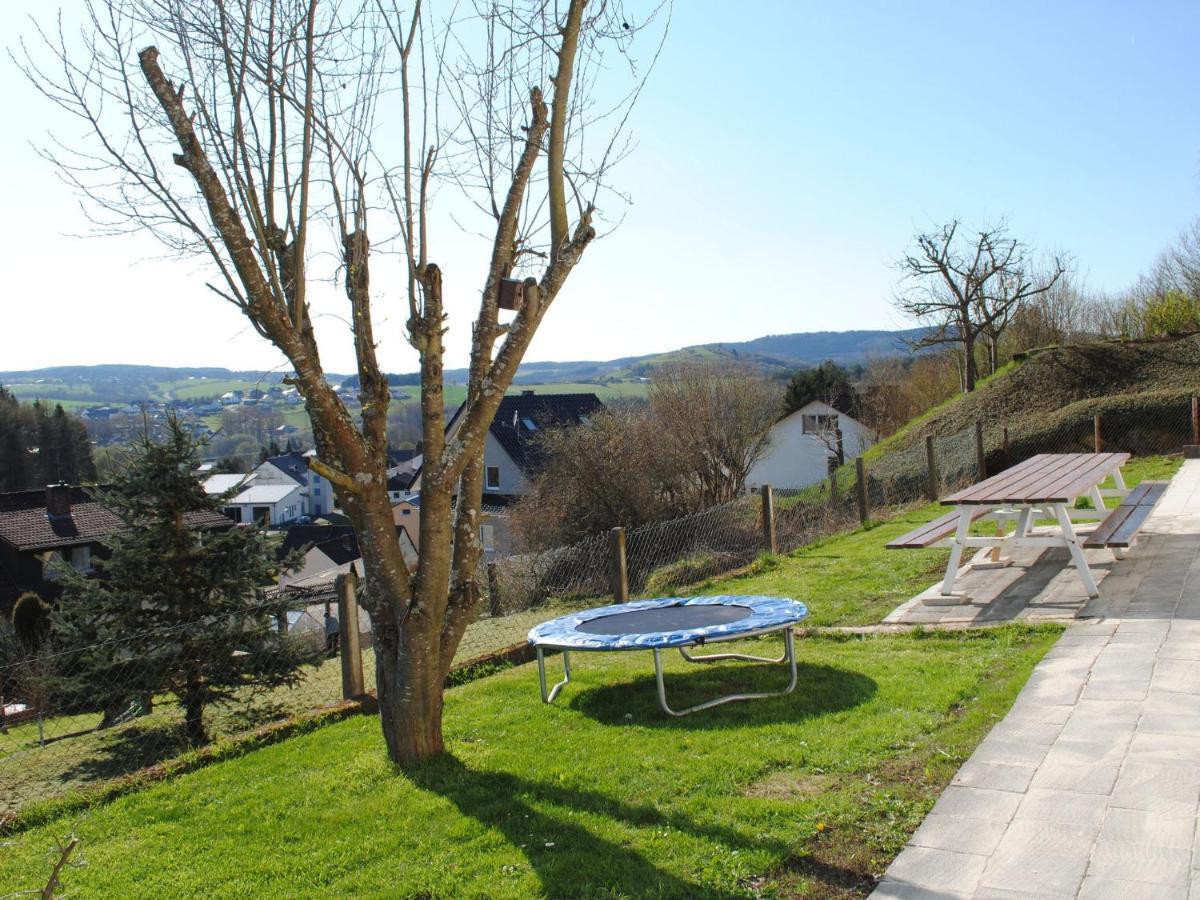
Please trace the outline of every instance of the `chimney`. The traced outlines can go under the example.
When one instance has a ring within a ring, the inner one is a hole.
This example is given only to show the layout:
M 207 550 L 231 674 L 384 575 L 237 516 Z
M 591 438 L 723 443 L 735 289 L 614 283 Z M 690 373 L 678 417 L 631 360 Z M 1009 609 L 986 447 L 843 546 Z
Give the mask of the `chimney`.
M 535 396 L 535 390 L 531 389 L 526 389 L 521 391 L 521 396 L 531 397 Z
M 47 486 L 45 490 L 47 516 L 52 519 L 71 518 L 71 498 L 72 490 L 70 485 L 62 483 Z

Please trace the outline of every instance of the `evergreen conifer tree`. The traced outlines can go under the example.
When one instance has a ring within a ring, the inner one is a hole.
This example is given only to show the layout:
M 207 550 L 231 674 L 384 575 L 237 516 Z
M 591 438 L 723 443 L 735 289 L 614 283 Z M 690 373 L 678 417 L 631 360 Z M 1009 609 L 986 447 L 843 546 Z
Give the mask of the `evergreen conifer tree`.
M 290 608 L 286 595 L 267 593 L 281 569 L 296 566 L 296 556 L 278 562 L 261 528 L 214 526 L 226 497 L 207 494 L 197 475 L 197 445 L 187 431 L 171 417 L 162 443 L 144 437 L 134 449 L 128 465 L 98 499 L 119 518 L 122 528 L 106 542 L 112 555 L 97 561 L 98 578 L 88 578 L 61 565 L 64 592 L 52 618 L 52 635 L 56 648 L 75 648 L 69 672 L 60 674 L 58 689 L 107 710 L 127 699 L 164 693 L 175 695 L 184 711 L 184 735 L 192 747 L 207 742 L 204 713 L 207 706 L 300 680 L 302 666 L 317 659 L 317 650 L 281 632 L 277 624 Z

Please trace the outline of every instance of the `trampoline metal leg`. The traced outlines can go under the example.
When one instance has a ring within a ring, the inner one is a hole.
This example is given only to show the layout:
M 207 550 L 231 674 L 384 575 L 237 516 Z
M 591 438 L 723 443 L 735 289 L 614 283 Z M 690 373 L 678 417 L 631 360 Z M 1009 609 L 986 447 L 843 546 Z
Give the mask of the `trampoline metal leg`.
M 780 663 L 786 660 L 786 652 L 778 657 L 764 657 L 734 653 L 723 653 L 704 655 L 690 655 L 685 648 L 679 647 L 679 652 L 683 658 L 689 662 L 702 663 L 726 660 L 735 660 L 774 663 Z
M 539 646 L 536 651 L 537 655 L 539 682 L 541 696 L 544 703 L 552 703 L 564 686 L 570 682 L 570 660 L 569 651 L 563 650 L 564 679 L 548 690 L 543 649 Z
M 794 635 L 790 626 L 783 631 L 785 650 L 781 660 L 786 660 L 789 666 L 790 674 L 788 685 L 781 691 L 740 694 L 732 694 L 724 696 L 679 710 L 672 709 L 667 701 L 661 654 L 661 650 L 655 648 L 653 652 L 658 695 L 661 708 L 668 714 L 678 717 L 733 701 L 767 698 L 784 695 L 792 692 L 796 686 L 798 677 L 794 645 Z M 723 655 L 729 658 L 738 658 L 735 654 Z

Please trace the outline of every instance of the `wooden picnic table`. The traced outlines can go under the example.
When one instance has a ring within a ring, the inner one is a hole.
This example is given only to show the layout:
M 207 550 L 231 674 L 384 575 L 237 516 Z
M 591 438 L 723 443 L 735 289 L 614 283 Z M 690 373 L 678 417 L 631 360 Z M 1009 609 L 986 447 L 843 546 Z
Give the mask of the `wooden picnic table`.
M 1098 597 L 1098 588 L 1087 562 L 1075 524 L 1081 520 L 1099 520 L 1109 516 L 1104 497 L 1115 496 L 1124 498 L 1129 492 L 1122 477 L 1121 468 L 1129 459 L 1129 453 L 1069 453 L 1065 454 L 1039 454 L 998 474 L 944 498 L 939 502 L 957 508 L 953 518 L 954 537 L 942 589 L 943 596 L 952 594 L 963 551 L 968 547 L 993 547 L 993 559 L 999 560 L 1001 550 L 1022 546 L 1067 547 L 1089 597 Z M 997 536 L 970 536 L 971 523 L 985 515 L 996 518 L 1000 525 Z M 1054 519 L 1058 526 L 1057 532 L 1031 534 L 1032 525 L 1040 518 Z M 1075 509 L 1075 500 L 1088 496 L 1092 509 Z M 1111 475 L 1115 488 L 1102 490 L 1100 486 Z M 1015 520 L 1012 534 L 1004 533 L 1004 522 Z

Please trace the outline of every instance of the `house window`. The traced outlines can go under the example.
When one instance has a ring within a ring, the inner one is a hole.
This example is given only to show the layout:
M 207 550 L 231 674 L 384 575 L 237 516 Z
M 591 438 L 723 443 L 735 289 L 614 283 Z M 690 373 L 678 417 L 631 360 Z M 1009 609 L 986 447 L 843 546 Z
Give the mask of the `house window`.
M 410 516 L 412 511 L 411 510 L 411 509 L 406 508 L 401 511 L 402 516 Z
M 318 485 L 314 487 L 314 495 L 319 497 L 320 495 L 321 497 L 321 487 Z
M 805 434 L 828 434 L 838 429 L 838 417 L 835 415 L 816 415 L 804 414 L 802 417 L 802 429 Z
M 86 573 L 92 571 L 91 550 L 89 546 L 71 548 L 71 565 L 77 572 Z
M 527 417 L 522 417 L 521 421 L 524 426 L 527 430 L 532 432 L 537 430 L 537 425 L 531 418 Z
M 485 481 L 487 489 L 500 489 L 500 469 L 496 466 L 486 466 Z
M 481 539 L 484 551 L 489 553 L 494 551 L 494 526 L 484 523 L 481 527 Z

